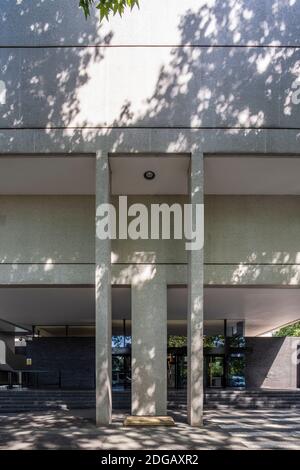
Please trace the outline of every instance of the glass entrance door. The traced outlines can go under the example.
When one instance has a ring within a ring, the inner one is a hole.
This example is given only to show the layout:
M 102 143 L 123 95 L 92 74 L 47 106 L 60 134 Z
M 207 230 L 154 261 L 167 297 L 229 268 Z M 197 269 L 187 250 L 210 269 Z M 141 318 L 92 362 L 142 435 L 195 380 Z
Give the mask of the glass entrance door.
M 218 355 L 208 355 L 205 357 L 206 373 L 206 387 L 213 388 L 220 388 L 224 386 L 224 356 Z
M 175 347 L 172 350 L 168 352 L 168 359 L 167 363 L 168 373 L 168 388 L 172 389 L 173 388 L 178 389 L 187 387 L 187 355 L 186 350 L 179 347 L 177 351 Z
M 112 387 L 115 389 L 120 389 L 118 388 L 125 389 L 131 387 L 131 355 L 127 354 L 112 355 Z

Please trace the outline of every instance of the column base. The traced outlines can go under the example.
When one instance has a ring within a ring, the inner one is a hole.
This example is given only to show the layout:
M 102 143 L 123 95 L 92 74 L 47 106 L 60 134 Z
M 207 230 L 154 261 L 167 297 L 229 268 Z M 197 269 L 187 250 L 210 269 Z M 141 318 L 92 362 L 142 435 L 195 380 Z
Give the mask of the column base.
M 169 416 L 127 416 L 124 421 L 123 425 L 126 426 L 176 426 L 175 422 L 173 418 Z

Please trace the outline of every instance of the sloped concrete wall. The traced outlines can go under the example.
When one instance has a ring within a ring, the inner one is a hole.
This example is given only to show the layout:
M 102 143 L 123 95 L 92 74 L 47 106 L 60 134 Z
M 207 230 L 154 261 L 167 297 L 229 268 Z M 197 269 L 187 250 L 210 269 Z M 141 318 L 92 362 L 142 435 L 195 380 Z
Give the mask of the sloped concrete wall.
M 286 337 L 248 337 L 246 340 L 246 367 L 245 371 L 246 387 L 251 388 L 293 389 L 299 385 L 299 365 L 297 365 L 297 356 L 300 345 L 300 338 Z

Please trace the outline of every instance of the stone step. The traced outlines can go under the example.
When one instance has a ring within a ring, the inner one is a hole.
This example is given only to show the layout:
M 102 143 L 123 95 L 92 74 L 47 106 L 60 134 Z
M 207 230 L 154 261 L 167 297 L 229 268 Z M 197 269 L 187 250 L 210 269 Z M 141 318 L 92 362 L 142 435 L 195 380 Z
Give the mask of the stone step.
M 222 397 L 211 397 L 207 396 L 206 395 L 205 400 L 210 401 L 226 401 L 231 402 L 241 400 L 248 401 L 260 399 L 267 400 L 280 400 L 293 401 L 300 402 L 300 398 L 298 397 L 290 397 L 286 396 L 285 398 L 284 396 L 278 397 L 272 396 L 268 397 L 262 396 L 250 396 Z
M 300 401 L 290 400 L 264 400 L 259 399 L 255 400 L 250 400 L 220 401 L 216 400 L 212 401 L 206 400 L 203 402 L 208 405 L 210 404 L 212 405 L 216 404 L 227 405 L 235 406 L 240 404 L 243 405 L 263 405 L 267 406 L 273 404 L 278 406 L 283 405 L 300 405 Z M 21 401 L 8 400 L 4 401 L 0 400 L 0 407 L 10 405 L 14 406 L 21 405 L 44 404 L 55 403 L 62 404 L 66 403 L 67 404 L 95 405 L 95 400 L 71 400 L 65 399 L 57 400 L 50 399 L 46 400 L 19 400 Z M 130 404 L 130 400 L 113 400 L 113 405 L 125 405 Z M 169 400 L 168 403 L 177 404 L 186 404 L 186 400 Z
M 41 397 L 44 399 L 60 399 L 71 398 L 80 399 L 84 400 L 95 396 L 95 392 L 87 393 L 74 392 L 70 393 L 64 392 L 59 393 L 47 392 L 48 393 L 42 392 L 15 392 L 13 391 L 8 393 L 0 392 L 0 400 L 7 399 L 7 398 L 15 400 L 32 399 L 37 397 Z M 218 394 L 206 393 L 205 396 L 207 400 L 224 400 L 247 399 L 263 398 L 268 399 L 285 399 L 300 400 L 300 393 L 271 394 L 252 394 L 244 393 L 231 395 L 229 394 Z M 113 393 L 113 398 L 120 400 L 125 399 L 130 399 L 130 393 L 118 394 Z M 186 394 L 169 394 L 167 399 L 186 399 Z
M 219 404 L 215 403 L 217 404 L 205 404 L 204 407 L 206 409 L 249 409 L 257 410 L 262 409 L 277 409 L 281 410 L 288 409 L 300 409 L 300 404 L 280 404 L 282 405 L 274 404 L 261 404 L 263 405 L 255 404 L 237 404 L 233 406 L 234 405 L 224 404 Z
M 95 408 L 95 390 L 0 390 L 0 413 L 55 410 L 65 409 Z M 300 408 L 300 391 L 250 391 L 215 390 L 211 391 L 206 391 L 205 396 L 204 405 L 206 409 L 225 409 L 229 408 L 244 409 L 293 409 Z M 113 408 L 117 410 L 130 410 L 131 402 L 131 394 L 130 390 L 113 392 Z M 168 408 L 173 409 L 186 409 L 186 390 L 174 391 L 168 392 Z
M 206 392 L 204 393 L 208 396 L 225 396 L 223 397 L 232 396 L 291 396 L 300 397 L 300 389 L 298 393 L 298 391 L 284 392 L 264 392 L 258 393 L 260 392 L 254 392 L 242 391 L 239 393 L 221 392 L 223 391 L 215 392 Z
M 96 406 L 82 404 L 78 405 L 56 405 L 52 404 L 51 406 L 40 405 L 22 406 L 0 407 L 0 413 L 14 413 L 23 412 L 46 411 L 55 410 L 78 409 L 92 409 Z M 300 409 L 300 405 L 298 404 L 283 405 L 279 406 L 275 404 L 273 405 L 270 404 L 261 406 L 255 405 L 247 405 L 238 405 L 234 406 L 234 409 L 251 409 L 255 410 L 262 409 Z M 205 409 L 219 409 L 221 410 L 232 409 L 233 407 L 229 405 L 213 404 L 208 404 L 210 405 L 205 405 Z M 186 405 L 177 404 L 174 406 L 171 405 L 167 407 L 171 410 L 186 410 Z M 131 407 L 127 406 L 114 406 L 113 409 L 116 410 L 122 410 L 129 411 Z

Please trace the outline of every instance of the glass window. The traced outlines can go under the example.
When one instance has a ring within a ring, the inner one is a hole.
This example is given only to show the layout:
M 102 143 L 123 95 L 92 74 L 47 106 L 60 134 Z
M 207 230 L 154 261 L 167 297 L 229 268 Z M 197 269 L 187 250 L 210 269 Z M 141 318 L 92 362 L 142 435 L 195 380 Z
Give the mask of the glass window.
M 205 320 L 204 323 L 204 348 L 219 348 L 224 346 L 224 320 Z
M 244 336 L 244 321 L 236 320 L 227 320 L 226 325 L 227 325 L 226 332 L 226 336 L 229 337 L 240 336 Z
M 218 348 L 223 347 L 225 343 L 224 336 L 225 335 L 216 335 L 214 336 L 204 336 L 203 341 L 204 348 Z
M 117 335 L 113 335 L 112 338 L 112 347 L 115 348 L 126 348 L 130 346 L 131 344 L 131 336 Z
M 243 348 L 245 347 L 244 326 L 244 321 L 236 320 L 227 320 L 226 324 L 227 326 L 226 331 L 226 335 L 228 339 L 228 345 L 232 348 Z
M 245 388 L 245 357 L 244 353 L 231 353 L 228 358 L 228 387 Z

